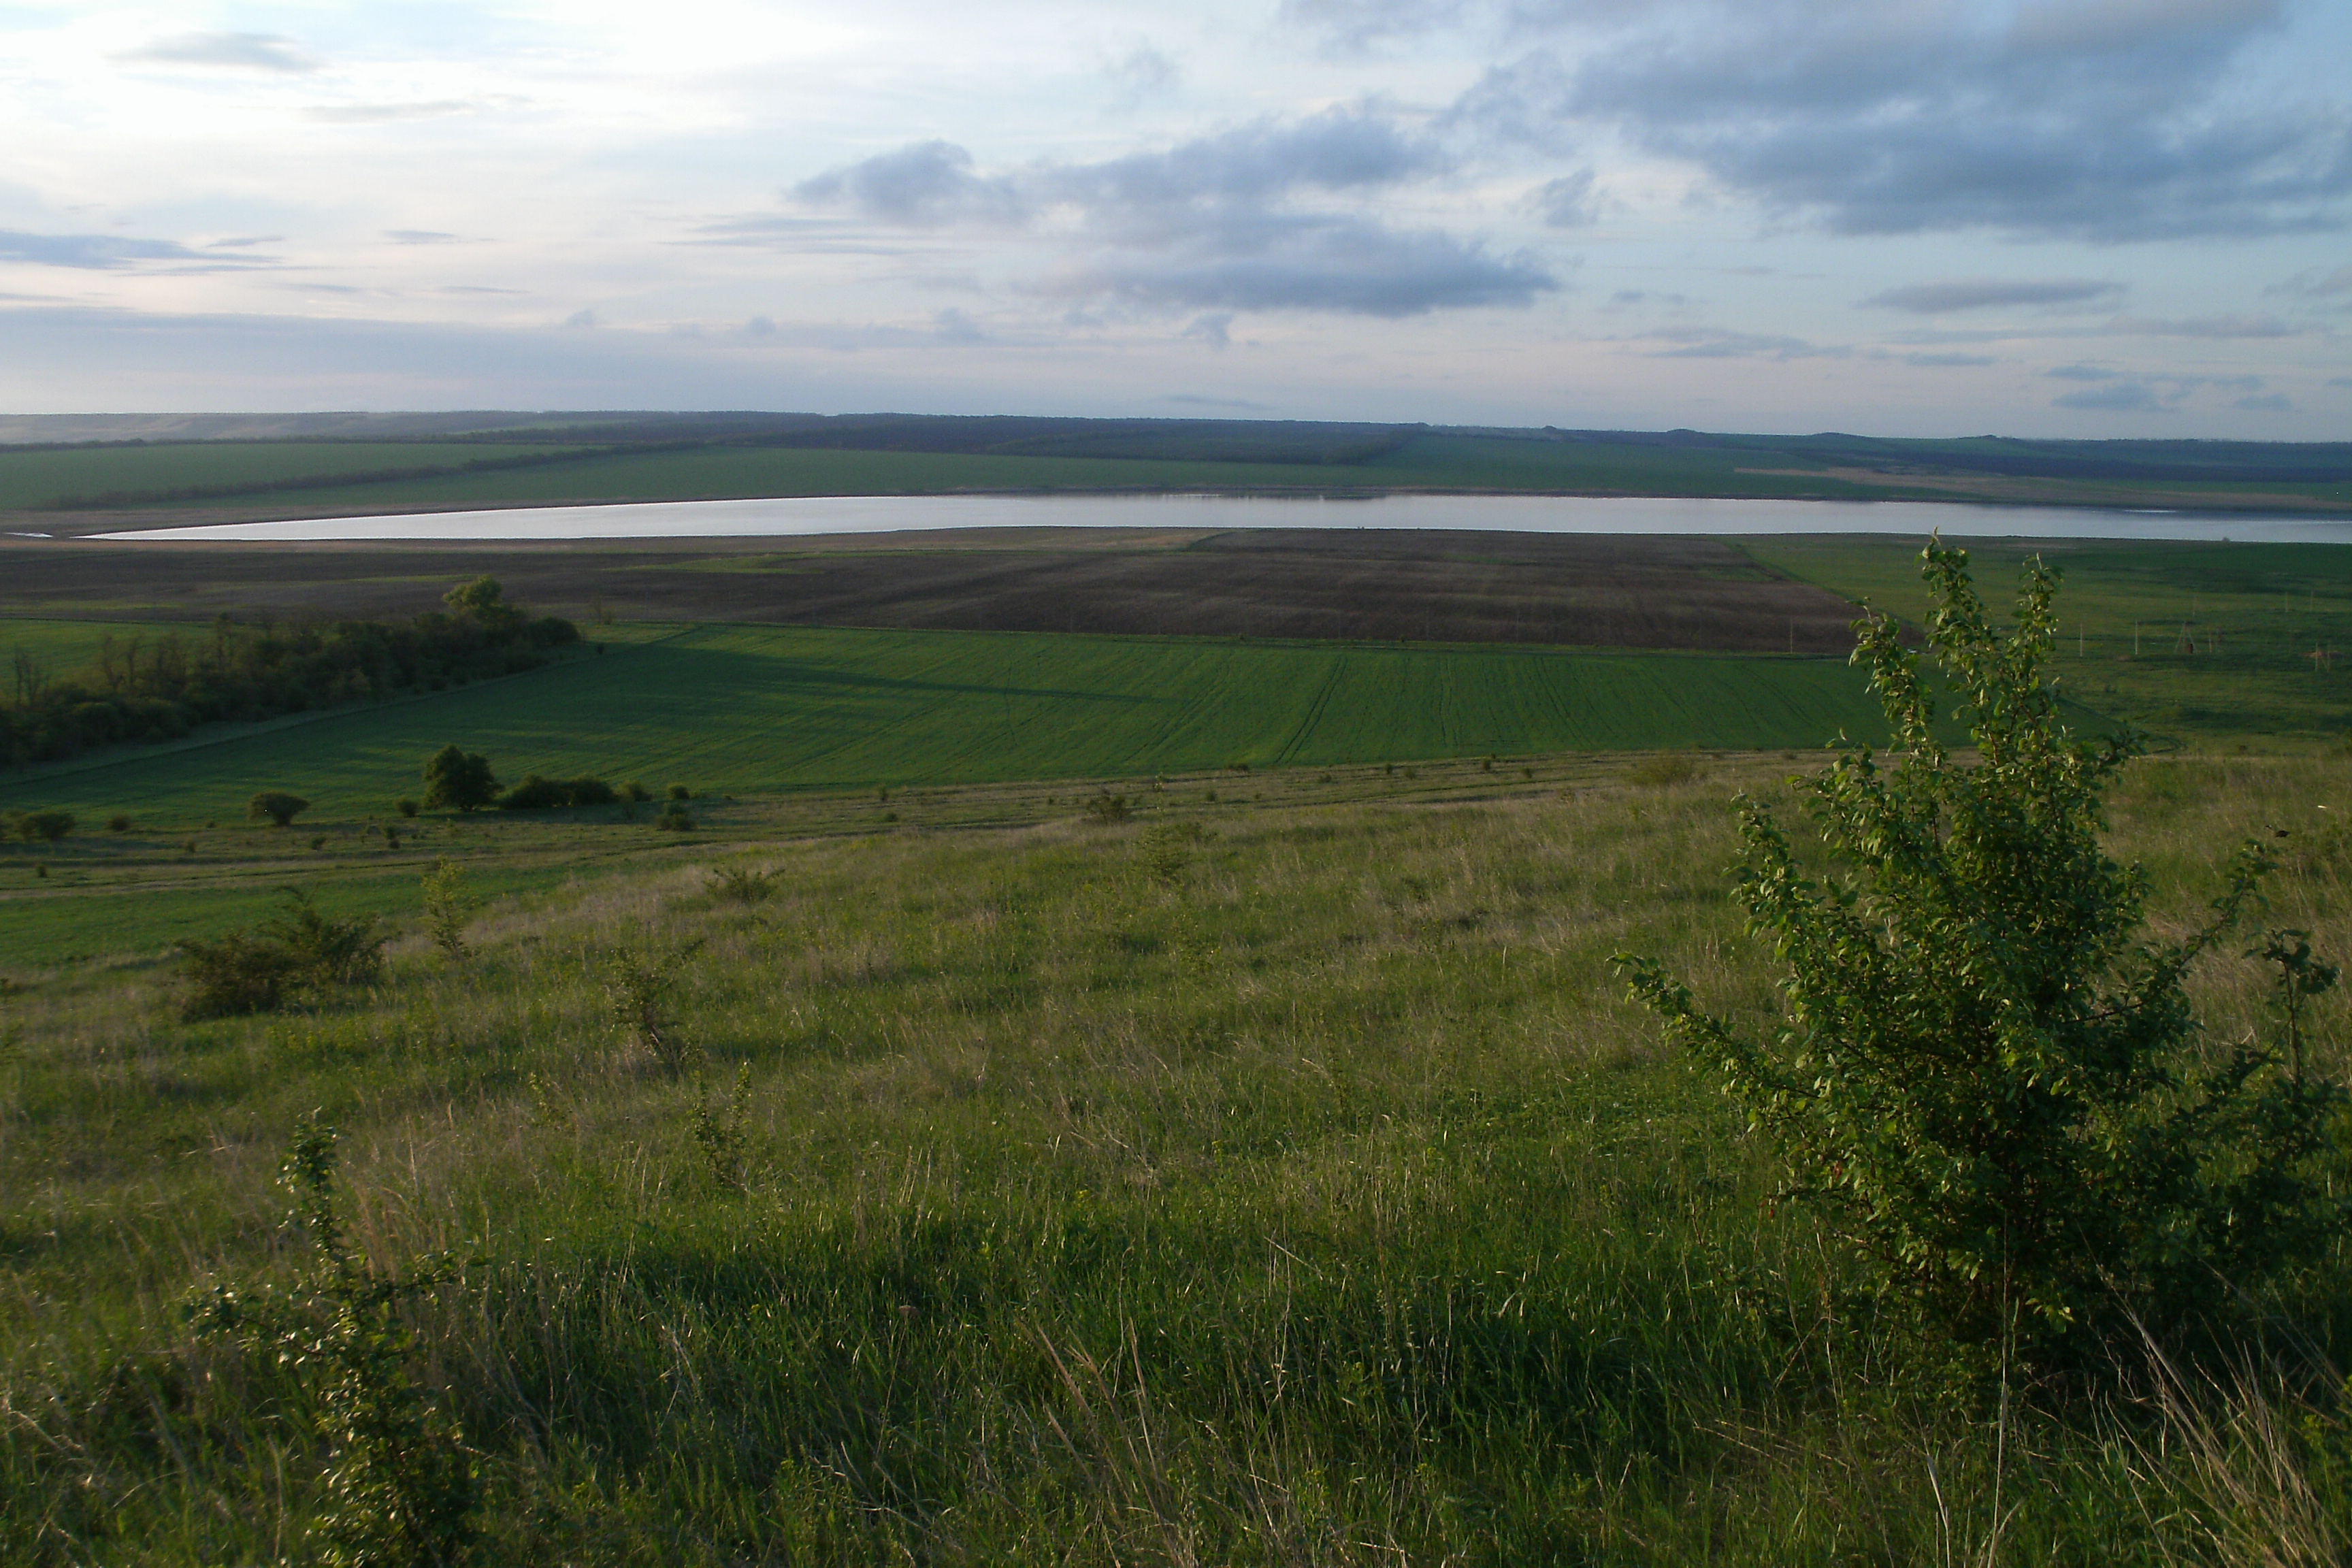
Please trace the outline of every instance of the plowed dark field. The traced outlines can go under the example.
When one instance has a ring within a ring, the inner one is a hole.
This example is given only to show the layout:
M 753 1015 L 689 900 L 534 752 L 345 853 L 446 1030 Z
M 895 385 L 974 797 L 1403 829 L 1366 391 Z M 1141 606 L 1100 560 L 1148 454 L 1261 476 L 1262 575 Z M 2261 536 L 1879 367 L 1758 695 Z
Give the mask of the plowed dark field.
M 1036 530 L 835 539 L 557 544 L 242 544 L 12 540 L 0 543 L 0 616 L 207 620 L 219 612 L 284 618 L 399 616 L 434 608 L 451 582 L 488 572 L 526 605 L 588 621 L 599 610 L 622 619 L 938 629 L 1518 643 L 1837 655 L 1852 647 L 1853 605 L 1822 588 L 1792 579 L 1730 544 L 1700 538 L 1380 531 L 1283 530 L 1208 532 Z

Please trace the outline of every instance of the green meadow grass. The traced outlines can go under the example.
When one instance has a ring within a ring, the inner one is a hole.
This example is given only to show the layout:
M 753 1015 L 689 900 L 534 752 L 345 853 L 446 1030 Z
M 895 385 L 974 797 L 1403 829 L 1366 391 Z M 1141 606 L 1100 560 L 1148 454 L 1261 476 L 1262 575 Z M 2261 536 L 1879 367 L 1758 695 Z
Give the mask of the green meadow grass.
M 2063 541 L 1975 541 L 1967 546 L 1986 582 L 2012 582 L 2018 563 L 2037 552 L 2064 574 L 2054 669 L 2071 694 L 2093 707 L 2169 738 L 2202 746 L 2340 740 L 2352 731 L 2352 547 L 2335 544 Z M 1916 571 L 1917 541 L 1811 538 L 1739 541 L 1749 554 L 1778 569 L 1917 622 L 1929 607 Z
M 422 758 L 452 741 L 488 756 L 502 776 L 592 774 L 728 794 L 1063 777 L 1127 778 L 1224 766 L 1312 766 L 1511 752 L 1678 747 L 1799 747 L 1880 728 L 1859 673 L 1835 660 L 1574 651 L 1504 646 L 1439 647 L 705 625 L 516 678 L 380 707 L 347 710 L 216 742 L 0 774 L 0 805 L 62 807 L 96 817 L 121 812 L 168 826 L 236 815 L 256 789 L 289 788 L 314 802 L 316 821 L 367 817 L 416 789 Z
M 121 621 L 0 617 L 0 679 L 5 679 L 7 664 L 19 650 L 35 658 L 52 679 L 79 677 L 94 660 L 101 644 L 110 637 L 119 643 L 136 636 L 149 646 L 161 637 L 177 635 L 187 644 L 205 635 L 203 626 Z
M 311 477 L 394 470 L 573 450 L 572 444 L 197 442 L 118 447 L 89 447 L 24 451 L 0 450 L 0 510 L 36 510 L 116 493 L 144 494 L 184 489 L 274 485 Z
M 603 1563 L 2181 1563 L 2332 1561 L 2352 1521 L 2342 1408 L 2311 1383 L 2221 1382 L 2163 1407 L 1962 1387 L 1854 1300 L 1845 1265 L 1801 1208 L 1773 1204 L 1769 1151 L 1623 1000 L 1605 959 L 1624 946 L 1660 953 L 1716 1005 L 1748 1016 L 1771 1002 L 1770 970 L 1724 895 L 1735 790 L 1782 799 L 1778 759 L 1706 760 L 1685 782 L 1643 786 L 1626 759 L 1450 773 L 1450 796 L 1375 795 L 1403 782 L 1378 769 L 1188 780 L 1120 826 L 982 787 L 863 803 L 863 832 L 818 796 L 718 806 L 692 841 L 551 883 L 569 826 L 468 824 L 442 837 L 488 893 L 459 965 L 436 958 L 394 889 L 424 858 L 345 887 L 398 926 L 384 981 L 271 1016 L 182 1024 L 164 963 L 0 965 L 21 986 L 0 1009 L 0 1537 L 24 1563 L 304 1562 L 325 1497 L 316 1388 L 275 1359 L 194 1341 L 179 1307 L 193 1288 L 284 1278 L 299 1259 L 272 1177 L 293 1128 L 314 1112 L 341 1128 L 349 1229 L 378 1268 L 442 1247 L 468 1260 L 460 1281 L 418 1304 L 413 1371 L 460 1421 L 485 1478 L 480 1562 Z M 2117 798 L 2116 847 L 2149 866 L 2165 922 L 2193 916 L 2233 840 L 2293 823 L 2267 920 L 2308 927 L 2327 956 L 2352 952 L 2345 836 L 2310 826 L 2349 807 L 2341 770 L 2310 758 L 2144 763 Z M 667 1078 L 614 1023 L 603 985 L 616 953 L 675 957 L 667 1016 L 708 1068 Z M 2342 1250 L 2267 1306 L 2283 1351 L 2352 1352 Z M 2265 1028 L 2255 966 L 2224 955 L 2200 974 L 2197 994 L 2217 1043 Z M 750 1083 L 742 1191 L 721 1184 L 693 1128 L 742 1068 Z M 287 837 L 258 830 L 201 873 L 229 888 L 289 874 Z M 774 896 L 746 905 L 713 893 L 717 867 L 772 872 Z M 2319 1018 L 2326 1071 L 2343 1071 L 2341 1001 Z

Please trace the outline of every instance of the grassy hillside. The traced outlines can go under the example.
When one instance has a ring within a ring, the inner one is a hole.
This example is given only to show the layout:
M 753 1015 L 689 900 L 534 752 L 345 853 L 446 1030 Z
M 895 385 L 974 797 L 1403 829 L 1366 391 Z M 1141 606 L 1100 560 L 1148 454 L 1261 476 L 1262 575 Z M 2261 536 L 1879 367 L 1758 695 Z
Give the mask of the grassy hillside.
M 559 872 L 568 827 L 506 822 L 434 830 L 491 900 L 466 930 L 476 957 L 445 964 L 416 934 L 413 861 L 337 896 L 394 915 L 400 932 L 383 984 L 257 1019 L 182 1023 L 164 965 L 28 963 L 1 942 L 0 1270 L 0 1537 L 24 1563 L 304 1561 L 329 1499 L 322 1382 L 271 1354 L 196 1339 L 181 1306 L 197 1288 L 288 1281 L 307 1257 L 274 1177 L 301 1117 L 340 1126 L 344 1223 L 378 1268 L 448 1247 L 463 1267 L 411 1307 L 408 1369 L 461 1426 L 483 1477 L 478 1562 L 600 1563 L 2171 1563 L 2331 1560 L 2349 1525 L 2342 1407 L 2315 1383 L 2198 1389 L 2176 1409 L 1958 1387 L 1844 1289 L 1851 1277 L 1801 1208 L 1774 1204 L 1763 1142 L 1622 1002 L 1604 959 L 1627 945 L 1663 954 L 1720 1005 L 1766 1005 L 1770 973 L 1723 894 L 1733 790 L 1775 792 L 1784 762 L 1717 761 L 1683 784 L 1638 784 L 1625 761 L 1453 775 L 1479 798 L 1412 798 L 1394 774 L 1252 776 L 1252 801 L 1160 795 L 1123 826 L 989 790 L 929 795 L 896 825 L 814 798 L 714 810 L 688 844 L 639 825 L 638 858 Z M 2230 842 L 2293 823 L 2268 920 L 2311 928 L 2328 956 L 2352 952 L 2343 836 L 2306 832 L 2315 802 L 2352 809 L 2338 767 L 2267 759 L 2143 763 L 2118 802 L 2116 847 L 2150 866 L 2166 920 L 2195 912 Z M 624 952 L 667 965 L 667 1021 L 709 1064 L 673 1079 L 616 1024 L 604 991 Z M 2288 1343 L 2344 1360 L 2352 1327 L 2342 1253 L 2268 1306 Z M 2252 966 L 2221 958 L 2199 981 L 2215 1041 L 2266 1028 Z M 345 875 L 212 849 L 202 877 L 227 889 Z M 713 868 L 773 872 L 772 896 L 739 904 L 711 891 Z M 2341 1001 L 2328 998 L 2324 1070 L 2343 1072 Z M 81 897 L 32 887 L 12 850 L 10 900 Z
M 1868 733 L 1877 722 L 1859 674 L 1838 660 L 1593 653 L 1514 647 L 1402 647 L 1387 645 L 705 626 L 646 645 L 579 653 L 549 670 L 388 706 L 352 710 L 185 749 L 144 749 L 110 760 L 0 774 L 0 803 L 176 824 L 237 815 L 257 788 L 291 788 L 314 801 L 320 819 L 365 817 L 416 788 L 421 759 L 452 740 L 488 755 L 503 775 L 592 773 L 728 793 L 1038 778 L 1131 778 L 1228 765 L 1318 765 L 1545 751 L 1817 746 L 1843 728 Z

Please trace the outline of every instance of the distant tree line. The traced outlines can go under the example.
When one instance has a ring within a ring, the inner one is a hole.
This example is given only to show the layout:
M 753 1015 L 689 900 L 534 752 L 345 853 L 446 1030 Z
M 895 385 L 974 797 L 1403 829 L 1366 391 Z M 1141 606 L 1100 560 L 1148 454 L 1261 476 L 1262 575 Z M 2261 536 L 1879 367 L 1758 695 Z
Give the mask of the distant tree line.
M 204 637 L 106 637 L 88 669 L 58 679 L 32 653 L 16 649 L 0 710 L 0 752 L 11 764 L 61 760 L 107 743 L 174 740 L 205 722 L 264 719 L 519 672 L 545 663 L 546 650 L 579 640 L 574 624 L 557 616 L 531 617 L 505 600 L 496 580 L 482 576 L 445 595 L 446 607 L 403 623 L 355 621 L 299 626 L 244 625 L 222 615 Z

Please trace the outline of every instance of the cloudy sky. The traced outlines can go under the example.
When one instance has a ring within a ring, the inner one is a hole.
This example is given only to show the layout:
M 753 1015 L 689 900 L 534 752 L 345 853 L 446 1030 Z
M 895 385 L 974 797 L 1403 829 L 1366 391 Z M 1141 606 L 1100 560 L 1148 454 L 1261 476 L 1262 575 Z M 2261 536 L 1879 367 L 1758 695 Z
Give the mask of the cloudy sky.
M 0 411 L 625 407 L 1253 416 L 1765 431 L 2347 438 L 2352 417 L 2352 2 L 2338 0 L 1277 0 L 780 3 L 734 0 L 106 5 L 0 0 Z

